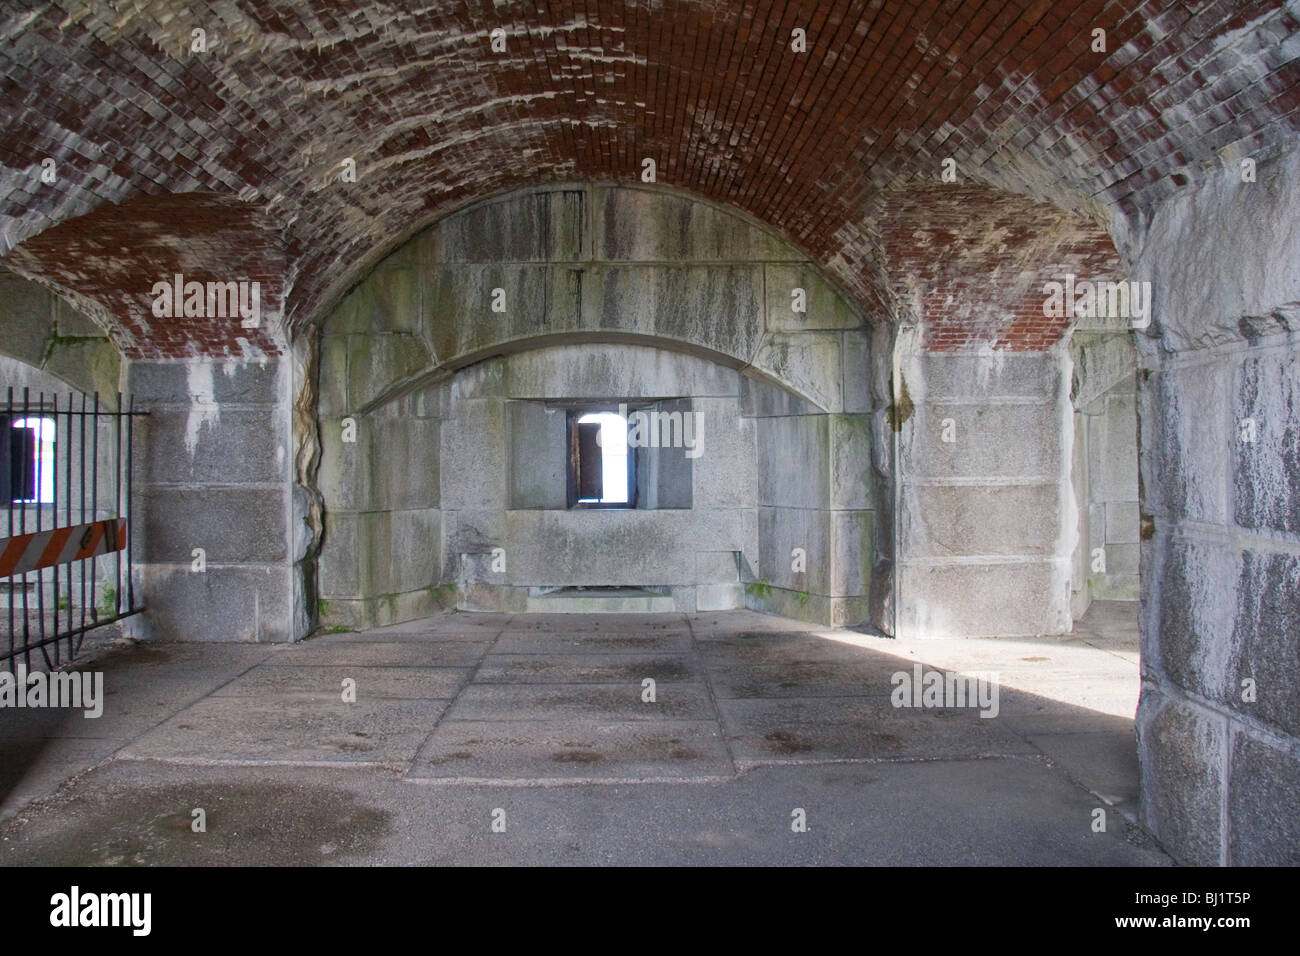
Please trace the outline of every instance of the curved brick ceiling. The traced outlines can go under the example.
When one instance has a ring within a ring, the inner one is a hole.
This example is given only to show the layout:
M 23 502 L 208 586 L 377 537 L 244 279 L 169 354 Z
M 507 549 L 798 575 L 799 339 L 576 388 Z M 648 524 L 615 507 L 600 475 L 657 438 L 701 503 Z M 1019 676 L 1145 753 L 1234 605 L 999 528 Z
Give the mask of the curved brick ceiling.
M 247 260 L 248 248 L 232 249 L 230 198 L 244 201 L 256 249 L 276 234 L 284 313 L 294 326 L 315 318 L 371 264 L 422 225 L 473 199 L 531 183 L 583 179 L 638 180 L 643 156 L 657 160 L 659 181 L 735 206 L 772 225 L 826 265 L 872 314 L 895 310 L 898 298 L 887 239 L 926 227 L 931 196 L 952 219 L 952 199 L 933 189 L 944 157 L 956 158 L 960 185 L 988 187 L 1078 213 L 1085 246 L 1100 234 L 1087 219 L 1119 232 L 1178 186 L 1239 155 L 1264 160 L 1293 138 L 1300 123 L 1300 15 L 1281 3 L 1201 2 L 860 2 L 836 4 L 761 2 L 428 3 L 201 3 L 20 0 L 0 8 L 0 247 L 15 268 L 117 316 L 147 308 L 157 249 L 188 243 L 222 279 Z M 113 244 L 126 257 L 135 241 L 138 260 L 96 261 Z M 356 160 L 358 182 L 340 181 L 341 160 Z M 1091 52 L 1093 28 L 1107 30 L 1107 53 Z M 795 27 L 807 30 L 808 53 L 790 50 Z M 58 181 L 41 184 L 40 163 L 53 157 Z M 490 30 L 506 29 L 506 53 L 492 52 Z M 193 29 L 205 29 L 209 50 L 190 52 Z M 135 199 L 117 217 L 84 213 Z M 177 202 L 148 199 L 174 193 L 219 194 Z M 135 240 L 130 225 L 135 209 L 150 225 Z

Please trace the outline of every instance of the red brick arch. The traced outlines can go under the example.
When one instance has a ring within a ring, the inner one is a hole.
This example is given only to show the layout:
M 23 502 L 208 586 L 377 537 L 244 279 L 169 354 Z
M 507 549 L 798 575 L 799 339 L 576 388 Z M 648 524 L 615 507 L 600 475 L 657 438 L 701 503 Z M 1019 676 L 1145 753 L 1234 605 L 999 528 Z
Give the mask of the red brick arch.
M 119 206 L 110 204 L 44 231 L 19 245 L 6 261 L 16 271 L 51 288 L 104 328 L 126 358 L 161 358 L 194 355 L 228 355 L 277 354 L 283 349 L 284 337 L 279 331 L 285 278 L 285 260 L 280 232 L 257 205 L 219 194 L 193 193 L 178 195 L 140 195 Z M 178 273 L 187 281 L 255 281 L 259 283 L 261 320 L 258 328 L 245 328 L 238 317 L 216 318 L 154 317 L 152 288 L 157 281 L 172 281 Z
M 1300 22 L 1278 2 L 1089 0 L 1076 4 L 861 0 L 845 3 L 620 2 L 432 5 L 414 14 L 398 3 L 285 5 L 264 0 L 218 6 L 161 1 L 140 9 L 59 1 L 0 13 L 0 252 L 31 249 L 18 268 L 95 301 L 126 328 L 111 250 L 59 240 L 75 262 L 40 255 L 33 238 L 108 204 L 154 213 L 167 195 L 210 193 L 250 207 L 221 213 L 249 226 L 281 282 L 284 315 L 295 329 L 319 315 L 398 234 L 476 198 L 544 181 L 638 180 L 644 157 L 656 159 L 658 181 L 729 205 L 768 223 L 827 266 L 869 314 L 891 313 L 899 290 L 887 258 L 903 227 L 888 224 L 902 189 L 938 180 L 942 160 L 954 158 L 959 185 L 998 189 L 1105 223 L 1138 219 L 1178 187 L 1239 156 L 1265 160 L 1296 136 L 1300 59 L 1291 58 Z M 247 248 L 204 248 L 211 209 L 198 202 L 171 207 L 157 246 L 194 242 L 212 273 L 226 275 L 245 266 Z M 259 348 L 193 328 L 184 342 L 145 333 L 132 347 L 164 354 Z M 807 53 L 790 49 L 793 29 L 806 29 Z M 206 52 L 189 49 L 194 29 L 205 30 Z M 357 183 L 339 178 L 347 158 L 356 162 Z M 505 53 L 490 48 L 494 28 L 505 30 Z M 1105 52 L 1091 49 L 1095 29 L 1106 30 Z M 46 159 L 56 164 L 53 184 L 39 179 Z

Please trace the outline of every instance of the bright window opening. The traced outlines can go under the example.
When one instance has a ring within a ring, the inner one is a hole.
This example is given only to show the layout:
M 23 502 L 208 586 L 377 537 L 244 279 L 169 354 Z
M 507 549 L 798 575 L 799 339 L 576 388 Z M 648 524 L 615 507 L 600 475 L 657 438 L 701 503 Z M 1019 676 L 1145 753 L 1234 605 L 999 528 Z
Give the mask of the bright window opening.
M 626 418 L 614 412 L 598 412 L 584 415 L 578 420 L 580 425 L 598 424 L 600 428 L 597 439 L 601 461 L 601 491 L 599 497 L 578 498 L 580 504 L 628 504 L 628 424 Z
M 54 501 L 55 422 L 50 418 L 28 418 L 14 420 L 10 432 L 11 493 L 13 502 L 48 504 Z

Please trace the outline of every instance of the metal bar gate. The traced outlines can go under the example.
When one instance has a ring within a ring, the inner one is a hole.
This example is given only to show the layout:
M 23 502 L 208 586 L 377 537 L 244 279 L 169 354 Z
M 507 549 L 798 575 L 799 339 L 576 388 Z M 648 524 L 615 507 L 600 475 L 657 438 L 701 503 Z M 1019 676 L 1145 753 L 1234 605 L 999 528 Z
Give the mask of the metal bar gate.
M 0 529 L 0 597 L 9 607 L 0 610 L 0 627 L 7 620 L 8 631 L 0 640 L 0 670 L 14 671 L 19 662 L 30 671 L 35 651 L 49 670 L 77 654 L 88 631 L 140 612 L 134 588 L 131 520 L 134 420 L 143 413 L 118 393 L 115 408 L 104 408 L 99 395 L 34 395 L 25 387 L 18 399 L 11 386 L 0 408 L 0 501 L 7 509 L 7 524 Z

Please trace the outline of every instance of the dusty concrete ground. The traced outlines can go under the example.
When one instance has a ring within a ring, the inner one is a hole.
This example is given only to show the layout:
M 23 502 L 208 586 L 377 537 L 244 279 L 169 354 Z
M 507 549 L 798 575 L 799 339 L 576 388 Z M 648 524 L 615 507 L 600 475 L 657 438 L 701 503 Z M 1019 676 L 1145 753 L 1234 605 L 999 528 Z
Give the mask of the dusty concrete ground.
M 1161 865 L 1171 861 L 1132 821 L 1138 788 L 1132 718 L 1138 694 L 1137 632 L 1133 605 L 1098 603 L 1071 636 L 1022 641 L 899 642 L 753 614 L 606 616 L 459 614 L 372 631 L 331 635 L 290 646 L 164 644 L 116 647 L 81 666 L 105 671 L 106 705 L 99 720 L 68 711 L 0 710 L 1 864 L 755 863 Z M 891 674 L 929 669 L 999 672 L 999 715 L 982 719 L 974 708 L 893 708 Z M 1093 832 L 1095 809 L 1106 809 L 1106 832 Z M 192 830 L 195 809 L 205 811 L 206 833 Z M 342 700 L 347 681 L 355 681 L 355 703 Z M 644 700 L 646 678 L 654 680 L 654 702 Z M 791 828 L 802 809 L 807 832 Z

